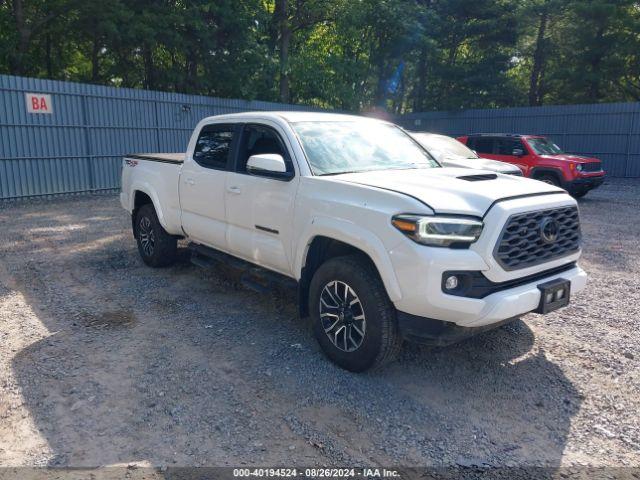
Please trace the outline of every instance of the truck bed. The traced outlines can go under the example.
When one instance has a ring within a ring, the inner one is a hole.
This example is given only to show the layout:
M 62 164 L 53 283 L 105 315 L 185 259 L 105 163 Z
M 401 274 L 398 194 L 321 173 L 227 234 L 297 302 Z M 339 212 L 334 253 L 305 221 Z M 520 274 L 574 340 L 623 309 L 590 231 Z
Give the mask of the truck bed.
M 175 163 L 180 164 L 184 162 L 185 153 L 181 152 L 176 153 L 141 153 L 129 154 L 125 155 L 125 158 L 140 160 L 152 161 L 168 163 Z

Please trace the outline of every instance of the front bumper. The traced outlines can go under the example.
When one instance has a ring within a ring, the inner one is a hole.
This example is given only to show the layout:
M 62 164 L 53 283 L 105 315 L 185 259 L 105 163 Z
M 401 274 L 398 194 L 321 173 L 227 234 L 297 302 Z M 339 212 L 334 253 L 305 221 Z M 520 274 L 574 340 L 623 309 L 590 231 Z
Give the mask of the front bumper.
M 572 194 L 586 192 L 596 188 L 603 184 L 605 180 L 605 175 L 599 175 L 601 176 L 579 177 L 570 182 L 566 182 L 563 186 L 563 188 Z
M 401 332 L 403 327 L 401 318 L 405 319 L 405 329 L 409 331 L 411 336 L 429 338 L 439 332 L 445 337 L 462 334 L 462 338 L 473 333 L 462 331 L 455 327 L 471 328 L 476 333 L 485 329 L 494 327 L 537 309 L 540 303 L 541 293 L 538 286 L 549 281 L 561 278 L 569 281 L 571 285 L 571 295 L 583 290 L 587 281 L 587 274 L 577 266 L 572 269 L 548 276 L 520 286 L 497 292 L 480 299 L 473 299 L 465 297 L 457 297 L 440 292 L 441 299 L 430 299 L 436 304 L 441 303 L 437 300 L 442 300 L 449 305 L 450 311 L 446 312 L 439 309 L 439 319 L 426 315 L 411 314 L 398 310 Z M 434 322 L 439 322 L 445 324 L 436 328 Z M 418 319 L 423 319 L 422 325 Z M 423 329 L 423 335 L 418 334 Z M 411 321 L 406 320 L 411 317 Z
M 394 302 L 397 311 L 417 317 L 446 322 L 462 327 L 473 328 L 493 325 L 535 310 L 538 306 L 540 299 L 539 285 L 554 279 L 563 278 L 571 283 L 571 296 L 586 287 L 587 274 L 576 265 L 570 268 L 580 257 L 580 251 L 542 264 L 512 271 L 503 270 L 492 255 L 503 226 L 510 216 L 522 212 L 575 205 L 575 201 L 566 195 L 556 194 L 539 197 L 524 197 L 498 203 L 484 216 L 485 228 L 479 240 L 468 249 L 452 249 L 428 247 L 409 241 L 399 242 L 389 253 L 401 294 Z M 443 273 L 453 271 L 480 271 L 488 280 L 506 287 L 492 290 L 480 298 L 457 296 L 445 293 L 442 287 Z
M 541 293 L 538 285 L 557 278 L 569 280 L 571 285 L 571 295 L 583 289 L 586 284 L 587 274 L 577 266 L 571 270 L 509 290 L 496 293 L 482 299 L 475 300 L 481 309 L 477 318 L 461 322 L 445 321 L 407 313 L 401 311 L 397 311 L 398 326 L 401 334 L 406 340 L 430 345 L 443 346 L 458 342 L 482 332 L 496 328 L 517 319 L 524 314 L 536 311 L 540 305 Z

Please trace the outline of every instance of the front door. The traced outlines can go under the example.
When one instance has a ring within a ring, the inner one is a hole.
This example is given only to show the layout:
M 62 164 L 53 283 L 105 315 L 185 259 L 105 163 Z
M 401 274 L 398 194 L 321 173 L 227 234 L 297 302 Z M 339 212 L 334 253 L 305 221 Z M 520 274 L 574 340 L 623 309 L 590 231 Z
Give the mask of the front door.
M 283 139 L 287 138 L 277 130 L 277 126 L 253 125 L 244 125 L 238 146 L 237 162 L 233 171 L 228 174 L 226 181 L 227 244 L 229 252 L 244 259 L 287 275 L 292 275 L 292 262 L 290 246 L 292 244 L 294 204 L 299 178 L 296 174 L 290 151 Z M 268 153 L 283 155 L 289 172 L 294 174 L 289 178 L 272 178 L 248 173 L 246 169 L 247 160 L 251 155 Z
M 238 127 L 232 124 L 211 124 L 203 127 L 199 135 L 192 158 L 186 158 L 180 175 L 179 186 L 179 192 L 182 214 L 182 223 L 185 233 L 193 240 L 199 243 L 223 250 L 227 249 L 226 236 L 225 188 L 231 162 L 235 131 Z

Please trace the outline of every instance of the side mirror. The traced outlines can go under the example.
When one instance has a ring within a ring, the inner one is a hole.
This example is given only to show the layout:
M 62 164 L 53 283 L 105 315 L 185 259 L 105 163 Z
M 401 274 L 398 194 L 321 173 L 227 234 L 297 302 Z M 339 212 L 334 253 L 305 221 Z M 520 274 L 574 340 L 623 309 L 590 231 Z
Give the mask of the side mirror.
M 250 156 L 247 162 L 246 167 L 248 173 L 255 175 L 279 178 L 291 178 L 292 174 L 287 171 L 285 160 L 282 155 L 276 154 L 259 154 Z
M 524 156 L 524 151 L 520 148 L 516 148 L 512 150 L 512 155 L 517 156 Z

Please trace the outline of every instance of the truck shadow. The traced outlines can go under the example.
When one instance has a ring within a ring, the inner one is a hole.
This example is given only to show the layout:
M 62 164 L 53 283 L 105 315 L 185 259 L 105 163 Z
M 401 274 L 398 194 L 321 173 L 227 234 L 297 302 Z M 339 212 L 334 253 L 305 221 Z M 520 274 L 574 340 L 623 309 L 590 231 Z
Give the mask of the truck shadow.
M 367 464 L 438 465 L 560 465 L 572 419 L 582 400 L 559 366 L 535 345 L 534 333 L 521 321 L 450 347 L 433 349 L 409 345 L 395 364 L 360 376 L 342 371 L 325 360 L 288 297 L 274 299 L 236 287 L 233 275 L 203 271 L 189 265 L 186 251 L 174 267 L 151 271 L 139 261 L 125 218 L 110 214 L 113 205 L 95 221 L 83 209 L 72 213 L 75 229 L 56 231 L 55 243 L 38 238 L 38 249 L 29 242 L 29 231 L 15 232 L 16 244 L 0 256 L 5 269 L 0 280 L 6 291 L 18 296 L 30 310 L 28 321 L 43 326 L 49 333 L 25 344 L 11 360 L 11 370 L 28 414 L 44 443 L 43 452 L 31 452 L 24 461 L 76 467 L 146 462 L 151 465 L 198 466 L 256 464 L 268 465 Z M 37 221 L 36 227 L 57 226 L 54 216 Z M 106 240 L 94 231 L 117 232 Z

